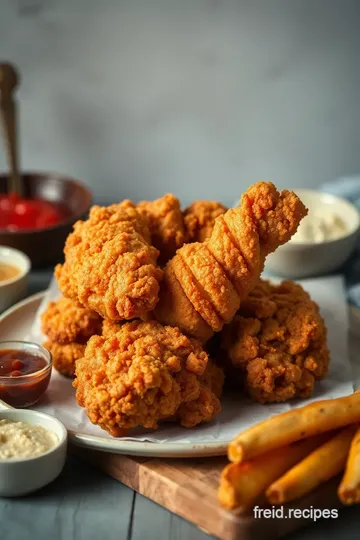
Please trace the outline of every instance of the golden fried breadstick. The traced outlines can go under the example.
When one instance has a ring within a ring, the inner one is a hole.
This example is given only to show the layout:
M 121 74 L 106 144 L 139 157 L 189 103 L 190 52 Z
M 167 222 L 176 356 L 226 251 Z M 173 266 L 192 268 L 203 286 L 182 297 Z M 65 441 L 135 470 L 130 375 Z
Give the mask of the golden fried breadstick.
M 338 495 L 342 503 L 348 505 L 354 504 L 360 502 L 360 427 L 356 433 L 351 443 L 350 450 L 346 466 L 345 473 L 338 490 Z
M 328 400 L 317 401 L 306 406 L 289 411 L 273 417 L 261 422 L 239 434 L 229 445 L 228 456 L 230 461 L 237 462 L 250 459 L 267 451 L 284 446 L 289 443 L 360 421 L 360 394 L 353 394 L 347 397 Z
M 266 453 L 254 459 L 240 463 L 234 463 L 230 464 L 222 471 L 218 493 L 218 498 L 223 507 L 230 509 L 239 508 L 248 509 L 266 489 L 269 485 L 306 456 L 317 447 L 328 439 L 328 434 L 323 434 L 318 436 L 313 437 L 283 447 Z
M 283 504 L 298 498 L 306 494 L 335 476 L 344 469 L 350 445 L 357 428 L 357 425 L 350 425 L 314 451 L 274 483 L 267 489 L 266 494 L 268 501 L 273 504 Z

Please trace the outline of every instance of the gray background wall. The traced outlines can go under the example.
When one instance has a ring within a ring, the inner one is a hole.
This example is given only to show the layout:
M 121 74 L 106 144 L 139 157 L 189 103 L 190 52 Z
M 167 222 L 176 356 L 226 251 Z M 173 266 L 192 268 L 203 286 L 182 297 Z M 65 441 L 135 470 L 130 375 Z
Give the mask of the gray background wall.
M 23 78 L 19 96 L 21 107 L 21 151 L 23 168 L 56 170 L 81 178 L 91 185 L 98 200 L 153 198 L 172 190 L 186 202 L 196 198 L 212 198 L 230 202 L 249 184 L 261 178 L 271 179 L 280 186 L 309 186 L 360 171 L 360 2 L 356 0 L 20 0 L 0 0 L 0 58 L 18 63 Z M 0 169 L 6 166 L 4 154 L 0 151 Z

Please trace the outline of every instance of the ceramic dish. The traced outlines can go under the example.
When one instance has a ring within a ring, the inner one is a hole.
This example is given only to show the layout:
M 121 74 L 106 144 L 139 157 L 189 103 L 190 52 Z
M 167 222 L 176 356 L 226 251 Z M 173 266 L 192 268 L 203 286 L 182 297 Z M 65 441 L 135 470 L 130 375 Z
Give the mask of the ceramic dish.
M 60 203 L 67 209 L 68 217 L 56 225 L 42 229 L 10 231 L 5 229 L 0 229 L 0 244 L 13 247 L 26 253 L 35 267 L 58 263 L 63 258 L 63 248 L 67 237 L 72 230 L 73 224 L 87 214 L 92 202 L 92 195 L 89 189 L 83 184 L 76 180 L 54 173 L 31 172 L 22 174 L 22 180 L 24 184 L 25 197 L 40 199 L 54 203 Z M 0 175 L 0 194 L 5 193 L 7 186 L 7 175 Z
M 37 411 L 17 409 L 10 408 L 0 401 L 0 419 L 6 419 L 11 421 L 28 423 L 26 424 L 38 425 L 54 433 L 57 437 L 58 441 L 56 445 L 46 452 L 36 457 L 16 459 L 0 460 L 0 496 L 5 497 L 21 496 L 35 491 L 45 486 L 57 478 L 63 469 L 66 457 L 67 443 L 67 431 L 63 424 L 55 418 Z
M 19 270 L 19 273 L 14 277 L 4 281 L 0 281 L 0 313 L 23 298 L 25 294 L 31 265 L 29 258 L 25 254 L 18 250 L 0 245 L 0 264 L 3 264 L 13 266 Z
M 346 200 L 336 196 L 308 189 L 299 189 L 295 192 L 309 209 L 309 215 L 304 220 L 319 209 L 327 209 L 340 217 L 345 224 L 346 230 L 344 234 L 332 240 L 322 241 L 317 243 L 307 242 L 289 242 L 268 256 L 266 260 L 266 270 L 280 276 L 285 276 L 290 279 L 307 277 L 330 273 L 340 268 L 354 251 L 359 236 L 360 224 L 360 214 L 356 207 Z
M 214 456 L 226 454 L 228 442 L 223 440 L 216 442 L 207 441 L 199 443 L 186 443 L 166 442 L 158 443 L 152 442 L 132 441 L 84 434 L 79 431 L 68 430 L 69 436 L 69 442 L 78 446 L 119 454 L 124 454 L 151 457 L 166 457 L 177 458 Z M 10 309 L 0 317 L 0 340 L 14 339 L 17 335 L 17 339 L 25 339 L 32 325 L 36 313 L 45 294 L 44 291 L 27 299 Z M 357 319 L 352 317 L 351 321 L 354 321 L 353 336 L 350 346 L 350 352 L 353 368 L 357 357 L 357 352 L 360 342 L 360 330 Z M 360 367 L 355 373 L 355 381 L 360 380 Z

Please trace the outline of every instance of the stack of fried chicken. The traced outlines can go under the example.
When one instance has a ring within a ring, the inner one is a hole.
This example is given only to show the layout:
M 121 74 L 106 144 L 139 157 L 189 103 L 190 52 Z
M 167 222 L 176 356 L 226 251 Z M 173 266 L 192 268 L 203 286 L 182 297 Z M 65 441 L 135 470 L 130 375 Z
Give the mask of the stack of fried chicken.
M 317 306 L 300 286 L 290 282 L 277 286 L 260 280 L 266 256 L 291 238 L 307 210 L 297 196 L 289 191 L 278 192 L 273 183 L 259 182 L 244 192 L 239 206 L 228 210 L 218 202 L 197 201 L 182 212 L 178 198 L 170 194 L 152 202 L 144 201 L 136 205 L 127 200 L 107 207 L 93 206 L 87 221 L 77 222 L 65 245 L 65 263 L 56 267 L 55 274 L 63 297 L 49 305 L 42 317 L 43 332 L 48 338 L 46 345 L 52 353 L 54 367 L 64 375 L 73 376 L 78 404 L 85 408 L 90 420 L 115 436 L 122 436 L 135 427 L 157 428 L 160 421 L 175 421 L 188 428 L 212 420 L 219 411 L 225 372 L 240 391 L 244 390 L 254 399 L 262 403 L 309 396 L 313 390 L 314 381 L 326 375 L 329 359 L 326 343 L 326 329 Z

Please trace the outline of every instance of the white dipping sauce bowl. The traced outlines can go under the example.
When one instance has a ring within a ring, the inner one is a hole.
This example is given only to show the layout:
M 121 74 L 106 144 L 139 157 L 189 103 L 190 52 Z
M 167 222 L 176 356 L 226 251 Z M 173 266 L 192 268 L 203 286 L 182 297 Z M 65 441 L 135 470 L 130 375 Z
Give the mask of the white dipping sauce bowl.
M 317 210 L 326 207 L 332 212 L 338 215 L 344 221 L 346 228 L 345 233 L 336 239 L 314 243 L 310 242 L 296 243 L 289 242 L 278 249 L 267 257 L 265 269 L 273 273 L 290 278 L 302 278 L 324 274 L 334 271 L 341 267 L 353 252 L 359 237 L 360 223 L 360 213 L 355 206 L 343 198 L 309 189 L 294 189 L 296 193 L 309 210 L 308 215 Z
M 6 419 L 17 422 L 18 421 L 29 424 L 38 425 L 52 432 L 57 436 L 58 440 L 57 444 L 43 454 L 32 458 L 25 458 L 0 460 L 0 497 L 12 497 L 25 495 L 35 491 L 45 486 L 57 478 L 61 472 L 65 463 L 67 447 L 67 431 L 63 424 L 55 418 L 51 416 L 37 411 L 7 408 L 9 409 L 0 409 L 0 419 Z
M 14 266 L 18 268 L 20 272 L 14 278 L 4 281 L 0 281 L 0 313 L 23 298 L 26 292 L 28 277 L 31 267 L 30 259 L 25 254 L 18 250 L 5 246 L 0 246 L 0 264 L 6 264 Z

